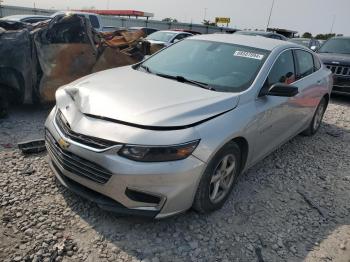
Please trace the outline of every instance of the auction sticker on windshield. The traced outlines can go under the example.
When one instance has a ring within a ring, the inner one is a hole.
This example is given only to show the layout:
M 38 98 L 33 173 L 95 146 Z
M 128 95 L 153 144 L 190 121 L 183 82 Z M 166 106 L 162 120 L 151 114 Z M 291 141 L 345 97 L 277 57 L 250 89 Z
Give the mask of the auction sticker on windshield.
M 235 51 L 234 56 L 249 58 L 253 59 L 262 60 L 264 57 L 264 55 L 250 52 L 244 51 Z

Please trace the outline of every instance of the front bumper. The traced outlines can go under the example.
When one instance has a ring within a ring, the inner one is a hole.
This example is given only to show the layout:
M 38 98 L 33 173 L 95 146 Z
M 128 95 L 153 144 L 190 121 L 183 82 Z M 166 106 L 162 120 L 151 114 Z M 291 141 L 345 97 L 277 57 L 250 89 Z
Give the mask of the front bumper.
M 201 176 L 206 166 L 205 163 L 193 156 L 187 158 L 179 161 L 154 163 L 144 163 L 129 160 L 118 155 L 113 148 L 109 150 L 101 152 L 94 152 L 77 143 L 73 143 L 60 132 L 55 124 L 54 119 L 55 112 L 53 111 L 49 116 L 46 122 L 47 137 L 46 141 L 49 154 L 51 167 L 59 181 L 65 186 L 80 195 L 98 204 L 101 208 L 118 213 L 144 216 L 149 217 L 161 218 L 173 215 L 184 211 L 190 208 Z M 102 167 L 111 172 L 111 175 L 106 182 L 98 183 L 82 175 L 75 172 L 64 164 L 50 148 L 50 143 L 55 142 L 55 146 L 59 147 L 57 142 L 61 139 L 68 141 L 70 145 L 64 151 L 77 158 Z M 141 194 L 141 198 L 136 198 L 130 195 L 130 192 L 134 192 L 137 196 Z M 147 201 L 152 196 L 160 201 Z M 50 142 L 48 136 L 50 136 Z
M 339 76 L 335 75 L 334 78 L 334 82 L 333 86 L 332 93 L 341 94 L 345 94 L 350 95 L 350 76 Z

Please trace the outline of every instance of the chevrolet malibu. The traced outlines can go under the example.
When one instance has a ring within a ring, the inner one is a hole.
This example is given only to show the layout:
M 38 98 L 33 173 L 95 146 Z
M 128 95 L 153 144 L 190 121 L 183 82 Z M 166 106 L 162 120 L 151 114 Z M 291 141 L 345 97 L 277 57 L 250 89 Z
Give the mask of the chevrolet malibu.
M 310 50 L 294 43 L 253 36 L 213 34 L 190 37 L 161 51 L 138 64 L 104 71 L 87 76 L 60 88 L 56 94 L 56 105 L 46 121 L 46 141 L 51 167 L 61 183 L 74 192 L 97 203 L 102 208 L 116 213 L 162 218 L 182 212 L 192 207 L 200 213 L 206 213 L 219 209 L 225 203 L 240 174 L 287 141 L 300 133 L 314 135 L 319 128 L 330 97 L 332 86 L 332 74 Z

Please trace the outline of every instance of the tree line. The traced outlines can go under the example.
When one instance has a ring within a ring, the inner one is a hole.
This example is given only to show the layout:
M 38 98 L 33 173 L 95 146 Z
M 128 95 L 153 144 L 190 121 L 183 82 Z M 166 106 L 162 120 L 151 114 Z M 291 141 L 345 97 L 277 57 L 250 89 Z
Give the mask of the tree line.
M 318 34 L 315 36 L 314 36 L 309 32 L 305 32 L 302 36 L 302 38 L 314 38 L 320 40 L 326 40 L 333 37 L 338 36 L 342 36 L 342 34 L 329 33 L 327 34 Z

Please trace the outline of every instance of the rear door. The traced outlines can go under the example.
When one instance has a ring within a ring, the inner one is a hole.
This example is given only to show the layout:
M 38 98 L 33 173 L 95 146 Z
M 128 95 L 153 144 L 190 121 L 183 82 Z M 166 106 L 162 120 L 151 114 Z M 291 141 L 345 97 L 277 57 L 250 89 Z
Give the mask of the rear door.
M 296 78 L 299 90 L 298 98 L 295 102 L 298 109 L 298 113 L 300 116 L 302 124 L 305 125 L 312 118 L 314 111 L 318 104 L 322 95 L 322 90 L 321 86 L 325 84 L 325 79 L 322 79 L 320 68 L 320 64 L 315 63 L 320 61 L 315 59 L 315 55 L 310 51 L 299 49 L 295 49 L 294 52 L 296 64 L 296 68 L 297 72 Z

